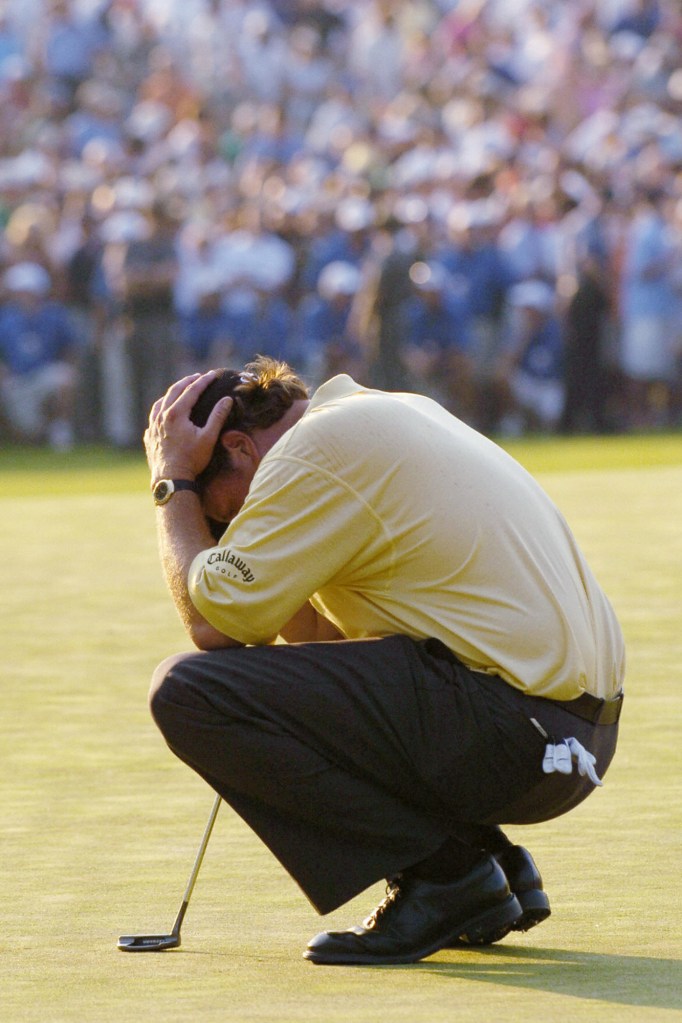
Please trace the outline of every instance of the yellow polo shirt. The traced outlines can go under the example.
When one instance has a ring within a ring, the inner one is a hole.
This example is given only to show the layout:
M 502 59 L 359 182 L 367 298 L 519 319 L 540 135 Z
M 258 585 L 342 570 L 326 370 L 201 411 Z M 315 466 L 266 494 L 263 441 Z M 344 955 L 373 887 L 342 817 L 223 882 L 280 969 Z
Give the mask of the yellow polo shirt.
M 373 391 L 341 374 L 318 388 L 304 416 L 276 443 L 259 464 L 246 501 L 217 546 L 201 553 L 190 568 L 189 587 L 194 605 L 213 626 L 238 641 L 254 645 L 269 642 L 308 598 L 348 639 L 403 634 L 416 638 L 438 637 L 472 669 L 500 675 L 512 685 L 537 695 L 569 700 L 586 691 L 609 697 L 621 687 L 624 673 L 624 644 L 614 612 L 588 567 L 562 515 L 534 479 L 502 449 L 424 396 Z

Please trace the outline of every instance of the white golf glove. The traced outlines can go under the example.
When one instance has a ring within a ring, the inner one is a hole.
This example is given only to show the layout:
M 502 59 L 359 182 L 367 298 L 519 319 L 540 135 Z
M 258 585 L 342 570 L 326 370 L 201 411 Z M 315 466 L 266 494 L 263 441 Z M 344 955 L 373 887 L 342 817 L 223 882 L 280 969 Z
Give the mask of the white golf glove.
M 573 736 L 556 744 L 547 744 L 543 760 L 543 773 L 550 774 L 556 772 L 568 775 L 572 773 L 574 760 L 577 765 L 580 776 L 587 776 L 596 787 L 603 785 L 594 768 L 597 759 Z

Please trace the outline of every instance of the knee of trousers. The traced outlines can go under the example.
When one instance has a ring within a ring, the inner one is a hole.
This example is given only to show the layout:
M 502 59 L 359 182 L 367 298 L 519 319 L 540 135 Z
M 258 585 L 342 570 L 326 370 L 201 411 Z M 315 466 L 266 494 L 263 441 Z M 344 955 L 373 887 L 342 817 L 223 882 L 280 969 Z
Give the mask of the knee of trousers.
M 187 688 L 179 668 L 192 654 L 176 654 L 168 657 L 158 665 L 153 674 L 149 694 L 149 706 L 152 717 L 162 734 L 167 737 L 169 732 L 173 732 L 177 724 L 181 722 L 184 715 L 183 706 L 185 699 L 182 694 Z

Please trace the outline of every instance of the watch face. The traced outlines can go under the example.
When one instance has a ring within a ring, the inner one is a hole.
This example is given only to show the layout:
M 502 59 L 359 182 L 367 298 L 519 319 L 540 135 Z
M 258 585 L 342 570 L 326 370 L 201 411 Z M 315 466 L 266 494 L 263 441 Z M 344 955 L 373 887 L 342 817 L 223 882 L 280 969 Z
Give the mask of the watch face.
M 171 480 L 161 480 L 156 485 L 153 492 L 154 501 L 158 504 L 163 504 L 167 502 L 172 494 L 174 489 Z

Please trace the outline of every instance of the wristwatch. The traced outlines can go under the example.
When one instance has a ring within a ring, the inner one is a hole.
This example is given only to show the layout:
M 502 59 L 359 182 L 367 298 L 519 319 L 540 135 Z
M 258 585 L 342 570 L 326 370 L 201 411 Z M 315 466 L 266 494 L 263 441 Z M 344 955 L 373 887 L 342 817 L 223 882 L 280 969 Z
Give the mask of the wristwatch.
M 176 491 L 185 490 L 189 490 L 199 494 L 199 488 L 195 481 L 183 479 L 162 479 L 152 485 L 152 494 L 154 501 L 157 506 L 161 506 L 167 503 Z

